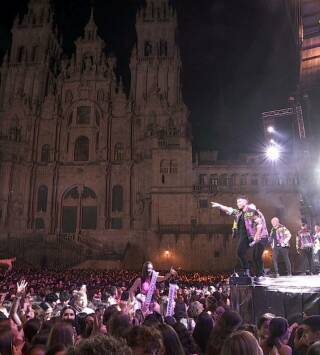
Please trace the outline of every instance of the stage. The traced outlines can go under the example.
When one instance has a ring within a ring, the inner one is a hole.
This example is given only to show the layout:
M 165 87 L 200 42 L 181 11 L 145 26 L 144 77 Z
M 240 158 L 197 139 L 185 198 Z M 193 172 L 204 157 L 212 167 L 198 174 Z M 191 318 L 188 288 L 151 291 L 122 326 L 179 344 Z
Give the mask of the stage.
M 320 314 L 320 275 L 314 275 L 312 276 L 292 276 L 290 277 L 284 276 L 276 278 L 267 277 L 258 284 L 246 285 L 231 285 L 231 304 L 232 308 L 240 313 L 246 323 L 256 323 L 261 315 L 268 312 L 280 316 L 287 318 L 289 322 L 299 321 L 306 315 Z

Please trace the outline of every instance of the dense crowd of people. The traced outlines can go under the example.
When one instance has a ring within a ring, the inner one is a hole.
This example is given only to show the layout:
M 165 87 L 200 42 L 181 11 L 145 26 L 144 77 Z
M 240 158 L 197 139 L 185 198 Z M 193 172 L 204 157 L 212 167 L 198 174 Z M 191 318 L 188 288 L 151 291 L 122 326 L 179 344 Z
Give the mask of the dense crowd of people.
M 106 354 L 125 355 L 156 354 L 180 355 L 187 354 L 226 355 L 261 355 L 320 354 L 320 315 L 307 316 L 299 323 L 288 324 L 286 319 L 275 314 L 263 314 L 256 324 L 245 323 L 239 313 L 230 308 L 229 274 L 217 275 L 170 270 L 164 277 L 154 272 L 152 264 L 148 261 L 140 272 L 121 270 L 106 271 L 92 270 L 31 270 L 14 268 L 2 271 L 0 275 L 0 354 L 52 355 L 73 354 Z M 138 306 L 146 300 L 137 302 L 138 296 L 145 292 L 145 299 L 152 293 L 152 298 L 147 308 Z M 154 275 L 156 284 L 155 291 L 149 292 Z

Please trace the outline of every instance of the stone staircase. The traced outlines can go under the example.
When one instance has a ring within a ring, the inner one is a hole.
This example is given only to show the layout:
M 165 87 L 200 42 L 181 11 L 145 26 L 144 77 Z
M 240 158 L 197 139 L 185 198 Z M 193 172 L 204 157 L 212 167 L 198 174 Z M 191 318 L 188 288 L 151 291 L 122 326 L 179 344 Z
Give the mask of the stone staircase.
M 2 254 L 8 257 L 14 256 L 23 263 L 29 264 L 35 267 L 62 268 L 69 268 L 78 265 L 83 265 L 89 268 L 89 264 L 96 260 L 93 264 L 100 268 L 106 261 L 105 267 L 109 264 L 117 268 L 125 257 L 128 248 L 128 244 L 121 251 L 116 251 L 106 243 L 103 243 L 93 238 L 82 239 L 68 238 L 58 238 L 55 236 L 31 235 L 22 237 L 0 238 L 1 250 Z

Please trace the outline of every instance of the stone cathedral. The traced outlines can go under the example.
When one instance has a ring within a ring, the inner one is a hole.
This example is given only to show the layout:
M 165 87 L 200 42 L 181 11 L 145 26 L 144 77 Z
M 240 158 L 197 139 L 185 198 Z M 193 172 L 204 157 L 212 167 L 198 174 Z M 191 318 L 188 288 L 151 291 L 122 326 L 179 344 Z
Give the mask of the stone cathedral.
M 231 237 L 231 218 L 210 208 L 210 201 L 214 200 L 234 206 L 237 194 L 244 193 L 264 212 L 268 221 L 275 215 L 294 230 L 300 222 L 297 186 L 298 178 L 290 167 L 267 167 L 254 155 L 241 155 L 238 161 L 218 161 L 216 152 L 193 153 L 191 127 L 188 120 L 189 112 L 182 98 L 181 75 L 182 67 L 177 37 L 177 13 L 168 0 L 147 0 L 136 16 L 137 42 L 133 48 L 130 62 L 131 78 L 130 94 L 126 96 L 122 84 L 115 77 L 116 57 L 106 55 L 104 40 L 99 37 L 93 10 L 81 36 L 75 42 L 76 50 L 68 60 L 64 55 L 53 18 L 53 7 L 49 0 L 30 0 L 27 14 L 22 18 L 17 17 L 12 27 L 12 44 L 5 55 L 1 68 L 0 103 L 0 241 L 7 254 L 12 254 L 31 264 L 55 267 L 70 266 L 94 260 L 108 267 L 127 267 L 139 269 L 143 261 L 151 259 L 157 267 L 165 268 L 173 266 L 191 270 L 227 270 L 235 266 L 235 243 Z

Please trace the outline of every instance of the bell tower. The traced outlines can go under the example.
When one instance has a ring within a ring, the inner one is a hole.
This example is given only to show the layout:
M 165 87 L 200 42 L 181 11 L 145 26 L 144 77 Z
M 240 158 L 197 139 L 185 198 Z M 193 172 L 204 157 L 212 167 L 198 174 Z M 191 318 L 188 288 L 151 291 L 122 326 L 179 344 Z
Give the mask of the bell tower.
M 54 27 L 53 22 L 53 11 L 49 0 L 31 0 L 28 5 L 28 11 L 21 20 L 19 16 L 15 18 L 12 30 L 12 45 L 10 51 L 5 55 L 1 71 L 1 108 L 6 109 L 15 96 L 23 96 L 28 99 L 30 103 L 38 102 L 42 102 L 45 95 L 53 84 L 55 73 L 57 68 L 56 64 L 61 52 L 60 45 L 57 36 L 57 31 Z
M 181 102 L 181 84 L 180 80 L 181 64 L 179 49 L 176 42 L 177 32 L 177 21 L 176 12 L 169 0 L 146 0 L 145 5 L 139 9 L 136 18 L 137 43 L 132 53 L 130 66 L 131 68 L 131 94 L 134 101 L 139 104 L 147 100 L 151 93 L 155 88 L 164 96 L 170 105 L 175 105 Z

